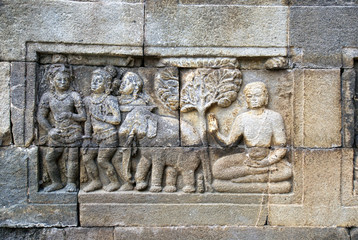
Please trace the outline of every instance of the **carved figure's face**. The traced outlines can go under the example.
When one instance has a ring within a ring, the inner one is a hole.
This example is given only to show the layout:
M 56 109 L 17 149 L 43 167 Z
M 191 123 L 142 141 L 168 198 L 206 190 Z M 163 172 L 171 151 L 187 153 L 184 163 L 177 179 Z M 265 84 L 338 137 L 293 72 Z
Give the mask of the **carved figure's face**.
M 101 74 L 95 73 L 93 74 L 92 75 L 91 88 L 92 92 L 97 93 L 103 93 L 105 90 L 105 80 L 104 78 Z
M 125 78 L 122 83 L 120 87 L 120 91 L 119 89 L 120 94 L 124 95 L 128 95 L 132 94 L 135 88 L 134 84 L 127 78 Z
M 249 109 L 255 109 L 263 107 L 266 105 L 267 97 L 267 96 L 264 90 L 260 87 L 256 87 L 248 91 L 245 96 L 246 97 L 246 101 Z
M 65 91 L 69 89 L 70 85 L 70 77 L 68 73 L 64 72 L 58 72 L 54 77 L 53 81 L 56 90 Z

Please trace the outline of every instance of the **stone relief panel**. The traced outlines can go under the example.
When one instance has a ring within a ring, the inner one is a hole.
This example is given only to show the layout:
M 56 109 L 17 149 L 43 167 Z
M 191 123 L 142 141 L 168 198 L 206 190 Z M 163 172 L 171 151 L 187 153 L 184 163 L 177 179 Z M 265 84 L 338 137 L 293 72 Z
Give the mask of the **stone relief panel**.
M 40 191 L 49 192 L 71 192 L 81 190 L 82 195 L 91 192 L 101 193 L 123 191 L 154 193 L 164 192 L 205 193 L 290 193 L 292 188 L 292 166 L 289 151 L 291 124 L 286 125 L 292 120 L 291 105 L 292 81 L 288 72 L 277 74 L 266 70 L 254 71 L 240 71 L 237 60 L 221 58 L 215 59 L 166 59 L 162 61 L 163 67 L 140 67 L 129 58 L 121 65 L 92 65 L 89 57 L 77 57 L 76 59 L 84 59 L 85 65 L 78 65 L 73 56 L 55 55 L 44 55 L 38 68 L 37 81 L 37 136 L 35 143 L 40 146 L 39 163 L 41 171 L 39 179 Z M 95 63 L 105 63 L 109 61 L 95 59 Z
M 245 145 L 245 152 L 226 156 L 220 158 L 215 161 L 212 167 L 214 180 L 213 185 L 216 190 L 220 192 L 262 192 L 266 191 L 270 193 L 285 193 L 291 191 L 291 185 L 290 180 L 292 176 L 292 167 L 285 157 L 287 152 L 286 145 L 286 136 L 284 124 L 282 117 L 279 113 L 266 108 L 269 98 L 267 88 L 265 84 L 261 82 L 254 82 L 246 85 L 244 89 L 245 98 L 248 106 L 249 111 L 239 114 L 232 124 L 229 134 L 226 136 L 220 133 L 217 120 L 214 114 L 208 115 L 209 130 L 218 141 L 226 145 L 231 145 L 238 141 L 242 138 Z

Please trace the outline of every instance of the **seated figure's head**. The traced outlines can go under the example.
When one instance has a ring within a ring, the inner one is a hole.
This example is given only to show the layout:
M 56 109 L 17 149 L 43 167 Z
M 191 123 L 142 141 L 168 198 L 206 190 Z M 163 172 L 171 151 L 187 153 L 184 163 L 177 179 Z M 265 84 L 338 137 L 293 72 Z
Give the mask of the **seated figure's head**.
M 137 98 L 139 93 L 142 91 L 143 85 L 144 84 L 142 79 L 141 79 L 139 75 L 133 72 L 128 72 L 124 74 L 120 88 L 119 92 L 123 95 L 131 95 L 135 98 Z
M 247 104 L 249 109 L 256 109 L 261 108 L 267 106 L 268 102 L 268 93 L 266 85 L 262 82 L 254 82 L 246 85 L 244 89 L 244 92 Z
M 101 93 L 105 92 L 106 94 L 110 94 L 112 89 L 112 80 L 115 75 L 116 75 L 116 71 L 114 67 L 108 66 L 110 67 L 106 67 L 103 69 L 97 69 L 94 71 L 92 73 L 91 88 L 92 92 L 97 93 Z
M 71 82 L 72 78 L 72 69 L 64 64 L 52 64 L 47 71 L 45 76 L 48 81 L 50 82 L 51 88 L 52 90 L 61 91 L 67 91 L 70 87 Z

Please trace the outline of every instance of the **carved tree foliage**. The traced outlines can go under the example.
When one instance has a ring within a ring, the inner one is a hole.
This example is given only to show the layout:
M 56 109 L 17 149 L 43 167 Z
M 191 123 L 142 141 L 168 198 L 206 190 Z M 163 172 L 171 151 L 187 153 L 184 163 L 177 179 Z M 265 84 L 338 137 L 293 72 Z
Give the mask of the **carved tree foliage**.
M 177 68 L 165 68 L 156 75 L 155 80 L 155 87 L 156 93 L 158 97 L 166 107 L 173 111 L 174 111 L 178 110 L 179 106 L 179 81 Z
M 232 102 L 236 99 L 242 82 L 242 75 L 240 70 L 236 69 L 198 69 L 190 75 L 189 75 L 186 83 L 181 92 L 181 101 L 180 103 L 182 112 L 189 112 L 195 110 L 198 112 L 199 122 L 199 130 L 203 144 L 207 146 L 206 127 L 206 121 L 205 114 L 208 109 L 215 104 L 224 108 L 230 106 Z

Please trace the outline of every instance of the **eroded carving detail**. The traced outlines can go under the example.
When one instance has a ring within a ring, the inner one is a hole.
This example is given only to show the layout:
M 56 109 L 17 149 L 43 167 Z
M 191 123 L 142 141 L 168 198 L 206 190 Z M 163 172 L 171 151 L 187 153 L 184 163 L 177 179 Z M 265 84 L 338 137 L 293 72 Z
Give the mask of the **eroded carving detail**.
M 288 68 L 288 62 L 287 58 L 283 57 L 276 57 L 268 59 L 265 63 L 265 68 L 269 70 L 277 70 L 284 69 Z
M 156 93 L 159 98 L 164 104 L 164 105 L 172 111 L 174 111 L 178 110 L 179 106 L 179 80 L 177 70 L 177 68 L 166 68 L 157 73 L 155 79 L 156 89 Z
M 236 58 L 163 58 L 165 59 L 161 59 L 159 65 L 167 66 L 171 66 L 183 68 L 236 68 L 240 65 L 239 64 Z
M 283 120 L 280 114 L 266 108 L 268 101 L 268 92 L 265 84 L 261 82 L 255 82 L 246 85 L 244 92 L 249 111 L 238 115 L 232 125 L 230 133 L 226 136 L 220 133 L 217 121 L 215 115 L 209 114 L 209 130 L 219 142 L 229 145 L 236 143 L 242 136 L 246 147 L 246 152 L 222 157 L 217 160 L 212 166 L 214 179 L 213 186 L 218 192 L 257 192 L 280 193 L 285 193 L 291 191 L 291 184 L 289 180 L 292 176 L 291 164 L 285 158 L 287 151 L 284 147 L 286 143 L 286 138 Z

